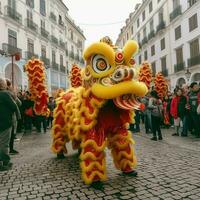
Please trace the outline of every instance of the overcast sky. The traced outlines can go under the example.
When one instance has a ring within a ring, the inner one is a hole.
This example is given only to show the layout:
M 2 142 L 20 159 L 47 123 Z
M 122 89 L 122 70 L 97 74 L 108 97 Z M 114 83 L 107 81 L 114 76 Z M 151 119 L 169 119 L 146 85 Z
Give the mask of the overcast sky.
M 134 8 L 136 4 L 141 2 L 141 0 L 63 0 L 67 7 L 68 7 L 70 16 L 74 19 L 75 23 L 80 26 L 83 31 L 86 38 L 86 46 L 91 43 L 98 40 L 102 37 L 107 35 L 111 37 L 114 43 L 115 42 L 119 33 L 121 28 L 125 25 L 125 21 L 128 17 L 130 13 L 134 11 Z

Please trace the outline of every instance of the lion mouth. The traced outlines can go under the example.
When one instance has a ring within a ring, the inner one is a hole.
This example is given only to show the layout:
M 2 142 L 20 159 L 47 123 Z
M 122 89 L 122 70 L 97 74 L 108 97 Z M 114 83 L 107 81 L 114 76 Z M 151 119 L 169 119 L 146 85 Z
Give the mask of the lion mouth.
M 140 108 L 141 103 L 138 101 L 137 100 L 135 96 L 136 95 L 130 94 L 124 94 L 126 95 L 122 95 L 114 99 L 113 100 L 114 104 L 118 107 L 122 109 L 129 110 L 139 110 Z

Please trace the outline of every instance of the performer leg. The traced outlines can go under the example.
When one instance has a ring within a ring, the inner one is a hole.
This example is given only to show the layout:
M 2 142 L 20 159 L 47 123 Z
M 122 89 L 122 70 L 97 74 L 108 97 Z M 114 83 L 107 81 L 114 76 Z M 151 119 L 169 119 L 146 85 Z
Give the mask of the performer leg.
M 115 133 L 111 133 L 108 138 L 108 145 L 111 150 L 114 161 L 114 163 L 117 169 L 121 170 L 123 172 L 128 174 L 129 173 L 133 175 L 137 175 L 137 174 L 134 170 L 136 166 L 137 162 L 133 147 L 133 145 L 132 145 L 134 142 L 132 138 L 131 133 L 125 128 L 119 128 Z
M 104 151 L 105 145 L 105 140 L 104 131 L 99 129 L 93 129 L 87 132 L 82 141 L 81 146 L 81 156 L 80 154 L 81 163 L 80 163 L 82 171 L 82 177 L 86 184 L 90 184 L 93 182 L 103 181 L 106 180 L 106 176 L 105 155 Z

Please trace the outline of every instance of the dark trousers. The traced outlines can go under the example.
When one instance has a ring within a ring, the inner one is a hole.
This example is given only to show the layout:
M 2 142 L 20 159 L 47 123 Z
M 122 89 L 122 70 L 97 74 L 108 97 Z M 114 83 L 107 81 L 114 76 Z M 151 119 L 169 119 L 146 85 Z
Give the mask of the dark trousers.
M 41 132 L 41 124 L 43 127 L 44 132 L 46 132 L 47 124 L 46 117 L 45 116 L 37 115 L 36 118 L 36 126 L 37 132 Z
M 157 133 L 158 133 L 158 137 L 162 137 L 161 129 L 160 128 L 161 119 L 162 118 L 158 117 L 152 115 L 151 117 L 152 127 L 153 137 L 157 137 Z
M 47 124 L 48 127 L 50 125 L 51 128 L 52 126 L 53 117 L 49 116 L 51 117 L 48 117 Z
M 15 127 L 13 125 L 12 128 L 10 140 L 9 147 L 9 148 L 11 152 L 14 148 L 14 144 L 15 134 L 15 130 L 14 132 Z
M 194 133 L 196 136 L 200 136 L 200 115 L 199 115 L 196 113 L 192 112 L 191 115 L 192 120 L 194 129 Z
M 144 114 L 144 120 L 146 133 L 149 133 L 147 132 L 151 131 L 151 127 L 150 116 L 149 118 L 148 114 Z
M 30 131 L 31 133 L 32 129 L 32 117 L 27 115 L 25 115 L 24 118 L 24 131 L 27 132 L 25 131 Z

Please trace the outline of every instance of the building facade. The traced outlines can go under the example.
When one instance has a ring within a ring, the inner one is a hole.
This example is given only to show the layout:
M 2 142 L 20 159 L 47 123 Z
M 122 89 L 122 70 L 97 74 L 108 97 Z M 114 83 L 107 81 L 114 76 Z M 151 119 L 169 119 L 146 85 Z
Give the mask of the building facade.
M 182 85 L 186 83 L 190 83 L 193 81 L 200 81 L 200 50 L 199 46 L 200 40 L 200 0 L 143 0 L 142 4 L 137 4 L 133 13 L 131 13 L 126 21 L 126 25 L 122 28 L 115 45 L 123 46 L 128 39 L 134 39 L 139 42 L 140 49 L 138 53 L 135 57 L 137 63 L 140 64 L 144 59 L 151 63 L 152 67 L 153 73 L 162 72 L 169 80 L 172 91 L 177 85 Z
M 82 58 L 82 53 L 84 45 L 85 39 L 83 32 L 73 21 L 68 14 L 68 9 L 62 1 L 63 0 L 0 0 L 0 26 L 2 30 L 0 37 L 0 76 L 11 78 L 14 71 L 13 75 L 15 86 L 21 89 L 27 89 L 28 85 L 27 76 L 25 72 L 24 74 L 23 68 L 28 59 L 31 59 L 32 57 L 39 58 L 43 61 L 46 69 L 46 74 L 48 82 L 48 88 L 50 93 L 59 88 L 67 89 L 69 85 L 68 76 L 72 63 L 75 63 L 80 66 L 84 66 L 84 62 Z M 22 58 L 18 61 L 14 59 L 14 64 L 12 65 L 10 55 L 14 55 L 19 52 Z

